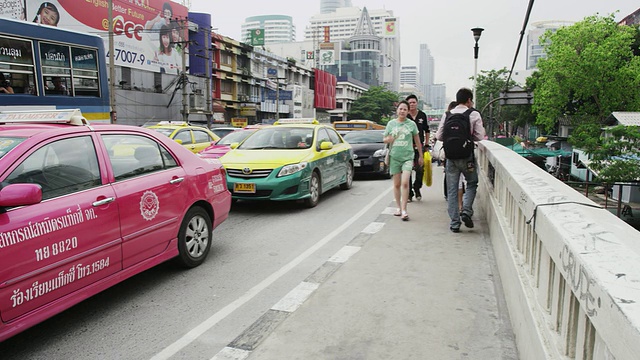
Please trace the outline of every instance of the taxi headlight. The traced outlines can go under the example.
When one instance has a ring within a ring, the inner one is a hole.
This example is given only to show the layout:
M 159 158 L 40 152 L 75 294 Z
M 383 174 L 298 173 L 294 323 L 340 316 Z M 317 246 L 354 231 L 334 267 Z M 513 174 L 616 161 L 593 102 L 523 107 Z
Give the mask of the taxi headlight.
M 280 177 L 290 175 L 298 172 L 301 171 L 307 167 L 307 162 L 302 162 L 300 163 L 287 165 L 282 168 L 279 172 L 277 176 Z
M 382 148 L 384 149 L 380 149 L 374 152 L 373 157 L 382 157 L 386 156 L 387 150 L 386 148 Z

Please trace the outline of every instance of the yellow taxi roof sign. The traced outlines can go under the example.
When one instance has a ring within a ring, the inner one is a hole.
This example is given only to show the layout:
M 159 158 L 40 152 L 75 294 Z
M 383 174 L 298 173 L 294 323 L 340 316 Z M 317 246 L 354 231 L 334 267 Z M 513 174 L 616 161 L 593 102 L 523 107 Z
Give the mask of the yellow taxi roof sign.
M 320 123 L 319 122 L 313 118 L 282 118 L 275 122 L 274 125 L 295 124 L 312 124 L 316 125 Z
M 58 109 L 54 110 L 22 111 L 0 111 L 0 123 L 64 123 L 72 125 L 89 125 L 88 121 L 83 116 L 80 109 Z
M 168 125 L 175 126 L 188 126 L 188 123 L 184 121 L 161 121 L 156 124 L 157 125 L 164 126 Z

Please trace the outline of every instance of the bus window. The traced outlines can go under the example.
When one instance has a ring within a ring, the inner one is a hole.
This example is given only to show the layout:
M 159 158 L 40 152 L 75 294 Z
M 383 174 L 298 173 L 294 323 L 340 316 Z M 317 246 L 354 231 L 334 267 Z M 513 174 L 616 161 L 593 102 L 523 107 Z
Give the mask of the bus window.
M 334 122 L 333 126 L 336 131 L 347 131 L 360 130 L 385 129 L 385 125 L 378 124 L 370 120 L 350 120 L 348 121 L 338 121 Z
M 35 68 L 34 64 L 32 43 L 27 40 L 16 39 L 0 36 L 0 64 L 0 71 L 4 74 L 5 78 L 13 89 L 15 94 L 37 94 L 35 86 Z
M 0 18 L 0 70 L 10 82 L 15 93 L 10 97 L 4 96 L 0 97 L 0 107 L 4 110 L 21 109 L 35 107 L 54 109 L 80 108 L 83 114 L 89 121 L 110 122 L 109 92 L 103 39 L 96 35 L 84 34 L 55 27 L 46 27 L 27 22 L 4 18 Z

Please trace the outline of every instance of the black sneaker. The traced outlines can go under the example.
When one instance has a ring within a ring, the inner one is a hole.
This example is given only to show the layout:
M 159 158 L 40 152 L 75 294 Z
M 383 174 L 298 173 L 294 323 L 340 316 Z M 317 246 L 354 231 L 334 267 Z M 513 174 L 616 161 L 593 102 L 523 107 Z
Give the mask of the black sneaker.
M 468 214 L 464 213 L 463 212 L 460 216 L 461 219 L 464 224 L 467 228 L 473 228 L 474 226 L 474 224 L 471 218 Z
M 460 231 L 460 229 L 458 228 L 454 228 L 452 227 L 450 228 L 451 232 L 455 233 L 459 233 Z

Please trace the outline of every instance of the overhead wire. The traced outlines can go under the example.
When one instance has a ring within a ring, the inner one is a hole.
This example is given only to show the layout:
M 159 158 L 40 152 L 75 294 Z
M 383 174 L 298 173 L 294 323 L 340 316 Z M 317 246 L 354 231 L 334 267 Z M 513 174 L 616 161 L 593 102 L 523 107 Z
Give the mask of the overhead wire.
M 522 28 L 520 32 L 520 36 L 510 71 L 506 82 L 505 83 L 505 93 L 508 89 L 509 85 L 517 60 L 519 53 L 520 48 L 528 25 L 529 19 L 534 2 L 534 0 L 530 0 L 525 17 Z

